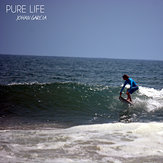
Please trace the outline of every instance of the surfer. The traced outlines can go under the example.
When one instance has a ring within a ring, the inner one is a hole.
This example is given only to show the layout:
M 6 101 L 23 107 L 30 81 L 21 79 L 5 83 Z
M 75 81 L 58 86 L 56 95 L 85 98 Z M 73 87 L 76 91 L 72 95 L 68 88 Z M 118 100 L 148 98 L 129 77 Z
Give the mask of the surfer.
M 131 94 L 137 90 L 139 89 L 137 83 L 131 78 L 127 75 L 125 75 L 127 74 L 123 75 L 123 79 L 125 80 L 123 87 L 122 86 L 120 93 L 120 97 L 122 94 L 122 92 L 126 85 L 127 84 L 131 85 L 130 86 L 129 90 L 128 88 L 126 93 L 127 94 L 128 98 L 127 96 L 127 101 L 128 101 L 132 102 L 131 95 L 129 94 Z

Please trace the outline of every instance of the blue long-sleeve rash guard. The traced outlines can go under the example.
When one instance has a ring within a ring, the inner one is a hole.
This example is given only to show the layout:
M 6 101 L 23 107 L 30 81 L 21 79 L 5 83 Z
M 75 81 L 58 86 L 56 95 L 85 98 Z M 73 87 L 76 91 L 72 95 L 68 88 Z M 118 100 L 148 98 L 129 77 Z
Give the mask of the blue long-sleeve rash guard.
M 125 81 L 123 87 L 122 87 L 120 92 L 122 92 L 126 85 L 127 84 L 131 85 L 130 86 L 130 89 L 127 91 L 131 92 L 130 91 L 132 88 L 137 86 L 137 83 L 131 78 L 127 78 L 129 79 Z

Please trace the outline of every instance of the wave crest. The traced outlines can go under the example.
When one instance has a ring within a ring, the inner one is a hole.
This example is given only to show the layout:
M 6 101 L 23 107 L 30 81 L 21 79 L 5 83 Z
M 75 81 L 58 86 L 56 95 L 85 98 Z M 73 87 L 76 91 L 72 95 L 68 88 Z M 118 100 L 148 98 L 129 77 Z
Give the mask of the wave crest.
M 137 98 L 136 96 L 135 103 L 138 104 L 144 104 L 146 111 L 150 112 L 159 110 L 163 108 L 163 89 L 159 90 L 157 90 L 153 88 L 143 87 L 139 87 L 139 93 Z

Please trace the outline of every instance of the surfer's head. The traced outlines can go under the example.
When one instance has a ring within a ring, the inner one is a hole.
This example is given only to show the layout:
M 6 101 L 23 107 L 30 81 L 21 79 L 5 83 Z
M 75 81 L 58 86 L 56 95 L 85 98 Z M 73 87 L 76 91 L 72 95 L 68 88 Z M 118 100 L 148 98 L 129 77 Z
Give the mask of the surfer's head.
M 128 80 L 129 76 L 125 74 L 124 73 L 123 78 L 124 80 Z

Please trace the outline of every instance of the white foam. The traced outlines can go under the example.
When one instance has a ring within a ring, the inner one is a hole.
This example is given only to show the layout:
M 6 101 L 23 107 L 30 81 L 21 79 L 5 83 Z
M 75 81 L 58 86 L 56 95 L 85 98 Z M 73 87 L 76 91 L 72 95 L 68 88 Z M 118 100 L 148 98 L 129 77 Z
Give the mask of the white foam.
M 158 110 L 163 108 L 163 89 L 159 90 L 157 90 L 153 88 L 141 87 L 140 85 L 138 93 L 139 96 L 135 99 L 135 103 L 138 105 L 143 104 L 146 108 L 146 110 L 150 112 L 153 111 Z
M 130 85 L 128 84 L 124 86 L 126 87 L 125 88 L 129 89 L 130 87 Z M 122 88 L 124 84 L 121 84 L 121 86 Z
M 140 85 L 139 90 L 140 94 L 144 95 L 148 97 L 153 97 L 151 98 L 155 97 L 153 98 L 159 98 L 157 99 L 163 98 L 163 89 L 159 90 L 153 89 L 155 88 L 141 87 Z
M 140 156 L 144 157 L 154 155 L 161 155 L 163 154 L 162 145 L 163 147 L 162 133 L 160 133 L 163 129 L 163 124 L 155 123 L 148 123 L 150 124 L 142 123 L 125 124 L 121 123 L 116 123 L 114 124 L 93 125 L 91 126 L 82 126 L 76 127 L 71 129 L 72 134 L 74 130 L 78 130 L 80 134 L 80 132 L 85 133 L 85 135 L 83 135 L 83 139 L 79 138 L 81 142 L 81 140 L 87 144 L 86 142 L 92 142 L 89 144 L 96 146 L 96 151 L 99 155 L 103 155 L 107 156 L 114 157 L 118 156 L 127 158 L 130 157 L 136 157 Z
M 8 84 L 9 86 L 18 85 L 37 85 L 35 84 L 40 85 L 44 85 L 49 83 L 40 83 L 36 81 L 37 82 L 21 82 L 23 83 L 19 82 L 13 82 Z
M 126 160 L 130 158 L 135 158 L 152 156 L 159 157 L 163 156 L 163 123 L 153 123 L 128 123 L 130 124 L 118 123 L 102 124 L 94 125 L 88 125 L 78 126 L 70 128 L 65 129 L 39 130 L 9 130 L 5 132 L 0 131 L 0 140 L 3 150 L 0 151 L 1 160 L 9 159 L 10 157 L 14 158 L 15 162 L 20 162 L 33 160 L 33 162 L 54 162 L 59 163 L 66 162 L 70 163 L 73 162 L 86 162 L 95 163 L 100 161 L 103 162 L 112 162 L 121 163 L 121 160 Z

